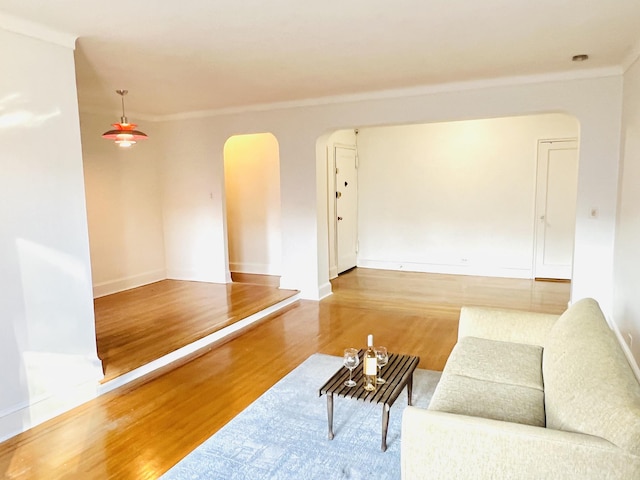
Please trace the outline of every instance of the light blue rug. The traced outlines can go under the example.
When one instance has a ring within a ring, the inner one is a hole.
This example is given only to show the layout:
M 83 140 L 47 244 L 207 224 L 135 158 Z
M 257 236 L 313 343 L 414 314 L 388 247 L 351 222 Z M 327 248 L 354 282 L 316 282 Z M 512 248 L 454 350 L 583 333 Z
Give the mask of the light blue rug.
M 391 410 L 387 440 L 388 448 L 386 452 L 380 451 L 382 406 L 349 399 L 334 397 L 334 440 L 327 440 L 327 417 L 326 396 L 319 397 L 318 389 L 343 364 L 340 357 L 314 354 L 165 474 L 161 480 L 228 479 L 272 480 L 277 479 L 321 479 L 325 480 L 348 479 L 400 479 L 400 444 L 401 416 L 407 402 L 406 391 L 400 395 Z M 417 369 L 414 375 L 413 405 L 427 407 L 441 373 Z

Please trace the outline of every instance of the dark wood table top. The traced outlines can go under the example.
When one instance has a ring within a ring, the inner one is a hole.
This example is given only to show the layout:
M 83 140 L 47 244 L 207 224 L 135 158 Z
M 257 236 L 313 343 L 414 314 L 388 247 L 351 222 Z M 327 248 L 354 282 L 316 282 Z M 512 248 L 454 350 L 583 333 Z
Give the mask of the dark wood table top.
M 349 370 L 343 366 L 320 388 L 319 395 L 328 394 L 370 402 L 380 403 L 391 406 L 407 384 L 419 362 L 419 357 L 401 354 L 389 353 L 389 360 L 386 366 L 382 367 L 380 376 L 387 381 L 383 384 L 378 384 L 375 391 L 366 391 L 363 386 L 364 382 L 363 367 L 363 357 L 365 351 L 361 349 L 358 353 L 360 361 L 359 365 L 353 370 L 353 380 L 357 382 L 355 387 L 345 387 L 344 382 L 349 379 Z

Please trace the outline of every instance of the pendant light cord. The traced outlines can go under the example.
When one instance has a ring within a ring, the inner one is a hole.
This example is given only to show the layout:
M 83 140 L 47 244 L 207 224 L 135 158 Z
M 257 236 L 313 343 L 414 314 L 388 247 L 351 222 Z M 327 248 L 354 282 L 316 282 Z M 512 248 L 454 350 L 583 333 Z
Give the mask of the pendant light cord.
M 122 112 L 121 123 L 126 124 L 128 124 L 127 118 L 125 113 L 124 96 L 129 92 L 126 90 L 116 90 L 117 93 L 121 96 Z

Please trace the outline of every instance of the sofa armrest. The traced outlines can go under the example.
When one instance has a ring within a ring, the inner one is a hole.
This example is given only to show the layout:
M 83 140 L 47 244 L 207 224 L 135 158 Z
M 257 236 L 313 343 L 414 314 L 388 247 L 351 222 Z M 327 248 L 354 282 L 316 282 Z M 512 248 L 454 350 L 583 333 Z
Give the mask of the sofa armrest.
M 544 346 L 545 338 L 553 325 L 559 317 L 559 315 L 503 309 L 469 306 L 463 306 L 460 315 L 458 337 L 470 336 L 495 340 Z
M 604 439 L 587 435 L 506 422 L 434 411 L 408 406 L 403 413 L 401 445 L 402 480 L 438 479 L 538 479 L 544 478 L 571 479 L 625 479 L 640 478 L 640 458 L 627 453 Z

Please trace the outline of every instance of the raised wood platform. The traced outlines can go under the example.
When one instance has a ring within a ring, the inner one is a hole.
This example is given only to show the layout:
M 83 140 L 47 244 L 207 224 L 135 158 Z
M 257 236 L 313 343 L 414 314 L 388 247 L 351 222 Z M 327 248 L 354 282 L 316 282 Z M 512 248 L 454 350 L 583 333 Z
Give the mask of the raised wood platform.
M 100 298 L 94 301 L 98 355 L 102 361 L 105 374 L 104 382 L 112 380 L 192 343 L 197 341 L 296 295 L 298 291 L 280 290 L 274 286 L 244 283 L 220 284 L 171 280 L 166 280 Z

